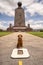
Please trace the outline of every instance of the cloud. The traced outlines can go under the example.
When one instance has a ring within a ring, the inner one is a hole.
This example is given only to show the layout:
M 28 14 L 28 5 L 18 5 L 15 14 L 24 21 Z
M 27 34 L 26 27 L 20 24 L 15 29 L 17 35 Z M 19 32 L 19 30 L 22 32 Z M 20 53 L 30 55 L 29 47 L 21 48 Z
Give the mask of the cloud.
M 43 25 L 41 24 L 37 24 L 35 25 L 31 25 L 31 28 L 36 29 L 43 29 Z
M 5 0 L 4 1 L 2 0 L 3 1 L 0 0 L 0 12 L 3 13 L 4 13 L 10 16 L 14 16 L 14 12 L 13 7 L 14 6 L 10 5 L 9 1 Z
M 31 19 L 35 21 L 43 21 L 43 15 L 40 15 L 40 14 L 36 12 L 32 15 L 30 14 L 32 13 L 26 12 L 25 19 L 25 21 L 29 21 Z
M 7 26 L 5 26 L 1 23 L 3 22 L 0 22 L 0 29 L 2 29 L 6 30 L 7 28 Z
M 17 2 L 20 1 L 23 3 L 23 7 L 24 6 L 28 9 L 25 11 L 28 11 L 32 14 L 34 14 L 34 12 L 38 12 L 39 14 L 43 15 L 43 4 L 39 3 L 35 3 L 38 2 L 39 2 L 39 0 L 30 0 L 32 1 L 28 0 L 0 0 L 0 11 L 1 13 L 5 13 L 10 16 L 14 16 L 15 11 L 14 13 L 14 11 L 17 6 Z M 41 3 L 42 1 L 43 0 L 40 1 Z
M 33 2 L 42 3 L 43 1 L 43 0 L 36 0 Z
M 32 20 L 27 21 L 26 24 L 26 25 L 30 24 L 30 27 L 34 29 L 43 29 L 43 21 L 35 21 L 31 19 Z
M 13 27 L 14 23 L 13 21 L 8 21 L 8 23 L 5 21 L 0 21 L 0 29 L 6 30 L 8 28 L 10 23 L 11 23 Z
M 27 6 L 27 8 L 26 13 L 27 11 L 31 13 L 31 15 L 34 15 L 35 12 L 40 13 L 38 14 L 43 15 L 43 4 L 39 3 L 34 3 L 30 6 Z
M 17 2 L 20 1 L 23 3 L 23 6 L 28 4 L 29 6 L 32 2 L 33 3 L 34 0 L 30 1 L 31 0 L 0 0 L 0 11 L 1 13 L 5 13 L 10 16 L 14 16 L 14 11 L 17 6 Z

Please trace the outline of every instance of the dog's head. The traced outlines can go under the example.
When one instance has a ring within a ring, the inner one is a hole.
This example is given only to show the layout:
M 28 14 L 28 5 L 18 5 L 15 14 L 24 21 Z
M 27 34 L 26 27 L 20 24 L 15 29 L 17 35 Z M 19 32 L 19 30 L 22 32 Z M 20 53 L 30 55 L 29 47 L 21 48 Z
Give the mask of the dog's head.
M 22 38 L 23 37 L 20 33 L 18 36 L 18 38 Z

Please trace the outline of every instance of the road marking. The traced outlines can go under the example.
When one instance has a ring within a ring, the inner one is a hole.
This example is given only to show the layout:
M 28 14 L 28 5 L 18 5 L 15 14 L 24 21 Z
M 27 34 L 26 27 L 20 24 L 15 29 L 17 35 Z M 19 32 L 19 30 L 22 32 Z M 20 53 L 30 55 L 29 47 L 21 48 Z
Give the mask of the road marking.
M 19 65 L 22 65 L 22 61 L 19 61 Z

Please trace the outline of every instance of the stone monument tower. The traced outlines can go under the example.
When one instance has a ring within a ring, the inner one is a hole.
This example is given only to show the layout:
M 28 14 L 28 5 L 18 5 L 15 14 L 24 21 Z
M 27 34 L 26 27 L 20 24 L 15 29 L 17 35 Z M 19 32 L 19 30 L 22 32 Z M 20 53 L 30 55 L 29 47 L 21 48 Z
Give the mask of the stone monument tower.
M 15 9 L 15 17 L 14 24 L 14 28 L 12 28 L 16 31 L 24 31 L 26 29 L 25 24 L 25 20 L 24 9 L 20 6 L 22 6 L 22 3 L 20 2 L 18 2 L 18 8 Z
M 19 8 L 15 9 L 15 19 L 14 26 L 19 26 L 17 27 L 25 26 L 25 21 L 24 10 L 21 6 L 22 6 L 22 3 L 20 2 L 18 2 L 18 7 Z

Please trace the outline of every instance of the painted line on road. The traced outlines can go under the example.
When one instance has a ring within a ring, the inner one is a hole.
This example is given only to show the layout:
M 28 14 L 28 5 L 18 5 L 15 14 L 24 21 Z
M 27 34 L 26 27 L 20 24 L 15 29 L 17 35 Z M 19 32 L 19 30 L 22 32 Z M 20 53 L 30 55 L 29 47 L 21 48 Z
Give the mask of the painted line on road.
M 19 65 L 22 65 L 22 61 L 19 61 Z

